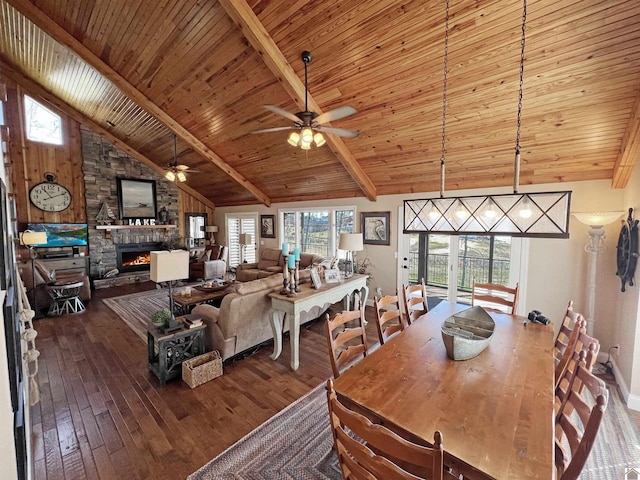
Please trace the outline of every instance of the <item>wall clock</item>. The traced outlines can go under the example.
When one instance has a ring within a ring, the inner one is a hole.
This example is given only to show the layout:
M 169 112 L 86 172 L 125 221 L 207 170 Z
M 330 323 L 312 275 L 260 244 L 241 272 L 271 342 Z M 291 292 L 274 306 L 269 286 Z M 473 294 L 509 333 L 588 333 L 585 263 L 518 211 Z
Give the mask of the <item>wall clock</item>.
M 45 176 L 45 182 L 40 183 L 31 188 L 29 195 L 30 200 L 34 206 L 41 210 L 49 212 L 59 212 L 64 210 L 70 206 L 71 202 L 71 194 L 69 190 L 55 181 L 56 178 L 54 174 L 48 173 Z
M 634 286 L 634 274 L 637 263 L 638 255 L 638 226 L 639 220 L 633 220 L 633 209 L 629 207 L 629 212 L 628 219 L 623 223 L 618 240 L 617 249 L 617 274 L 621 279 L 622 284 L 621 291 L 625 292 L 627 282 L 630 286 Z

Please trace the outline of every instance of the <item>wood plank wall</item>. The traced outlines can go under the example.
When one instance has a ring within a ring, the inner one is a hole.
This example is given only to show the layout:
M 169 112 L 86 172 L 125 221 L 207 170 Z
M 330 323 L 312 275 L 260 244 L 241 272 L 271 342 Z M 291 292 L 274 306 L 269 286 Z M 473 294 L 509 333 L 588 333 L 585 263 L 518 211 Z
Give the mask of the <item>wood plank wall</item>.
M 16 197 L 18 228 L 22 232 L 28 222 L 73 223 L 86 223 L 87 221 L 81 140 L 79 123 L 53 107 L 36 95 L 29 92 L 10 78 L 4 77 L 7 90 L 6 119 L 9 130 L 9 150 L 8 167 L 12 191 Z M 29 95 L 62 117 L 64 145 L 58 146 L 27 141 L 24 129 L 24 113 L 23 94 Z M 35 185 L 45 180 L 44 175 L 48 172 L 55 174 L 57 182 L 69 189 L 73 198 L 70 207 L 61 212 L 45 212 L 33 206 L 29 199 L 29 191 Z M 179 206 L 179 230 L 184 238 L 184 213 L 189 212 L 206 212 L 209 218 L 213 218 L 213 210 L 180 189 Z M 30 258 L 26 249 L 19 249 L 19 258 L 24 259 Z M 81 247 L 81 251 L 88 253 L 87 247 Z

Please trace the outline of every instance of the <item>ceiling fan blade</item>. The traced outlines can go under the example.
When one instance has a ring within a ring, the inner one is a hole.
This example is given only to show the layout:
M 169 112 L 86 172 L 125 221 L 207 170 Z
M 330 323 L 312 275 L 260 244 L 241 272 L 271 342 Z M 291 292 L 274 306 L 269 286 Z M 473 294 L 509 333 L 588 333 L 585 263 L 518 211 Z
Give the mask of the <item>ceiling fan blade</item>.
M 298 128 L 294 126 L 288 126 L 286 127 L 276 127 L 258 130 L 250 132 L 250 133 L 255 134 L 266 133 L 286 130 Z
M 325 133 L 331 134 L 342 137 L 350 138 L 354 138 L 358 136 L 359 132 L 342 128 L 330 127 L 316 127 L 316 129 Z
M 295 115 L 281 108 L 274 105 L 265 105 L 264 108 L 282 116 L 294 122 L 300 122 L 300 119 Z
M 337 120 L 354 114 L 358 112 L 352 107 L 348 106 L 342 106 L 324 113 L 323 113 L 314 119 L 314 122 L 319 124 L 329 122 Z

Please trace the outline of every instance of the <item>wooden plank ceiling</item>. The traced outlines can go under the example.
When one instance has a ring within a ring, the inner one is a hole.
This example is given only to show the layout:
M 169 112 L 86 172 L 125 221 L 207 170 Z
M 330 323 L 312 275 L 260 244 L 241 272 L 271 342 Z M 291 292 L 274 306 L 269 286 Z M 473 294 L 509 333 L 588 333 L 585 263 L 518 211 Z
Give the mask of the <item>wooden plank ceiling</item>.
M 178 136 L 178 161 L 201 172 L 188 174 L 187 186 L 219 206 L 363 196 L 373 200 L 379 195 L 438 191 L 442 133 L 444 2 L 369 0 L 248 0 L 162 0 L 155 2 L 139 0 L 0 0 L 0 67 L 47 98 L 119 140 L 142 159 L 164 168 L 173 158 L 173 132 Z M 614 188 L 625 188 L 640 151 L 640 0 L 565 0 L 553 1 L 528 1 L 526 56 L 521 144 L 522 150 L 520 185 L 599 179 L 610 179 Z M 513 185 L 522 5 L 518 0 L 450 1 L 449 71 L 447 87 L 446 190 Z M 309 109 L 320 113 L 348 104 L 359 112 L 331 125 L 361 132 L 355 139 L 329 136 L 327 145 L 307 151 L 286 144 L 287 131 L 251 135 L 252 130 L 291 125 L 290 121 L 261 108 L 269 103 L 294 113 L 304 109 L 304 66 L 299 55 L 309 49 L 314 57 L 309 67 Z

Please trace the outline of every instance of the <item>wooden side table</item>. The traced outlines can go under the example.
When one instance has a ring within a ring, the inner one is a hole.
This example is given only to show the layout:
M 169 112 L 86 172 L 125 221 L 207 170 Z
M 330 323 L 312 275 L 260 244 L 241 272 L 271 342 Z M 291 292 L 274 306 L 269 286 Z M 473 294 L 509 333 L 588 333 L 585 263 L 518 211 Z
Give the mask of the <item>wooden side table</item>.
M 165 385 L 167 381 L 174 378 L 181 377 L 181 366 L 184 361 L 204 353 L 204 331 L 206 324 L 191 328 L 185 328 L 175 332 L 165 333 L 159 328 L 149 324 L 147 328 L 148 352 L 149 369 L 158 377 L 161 385 Z M 178 317 L 179 322 L 183 319 Z

